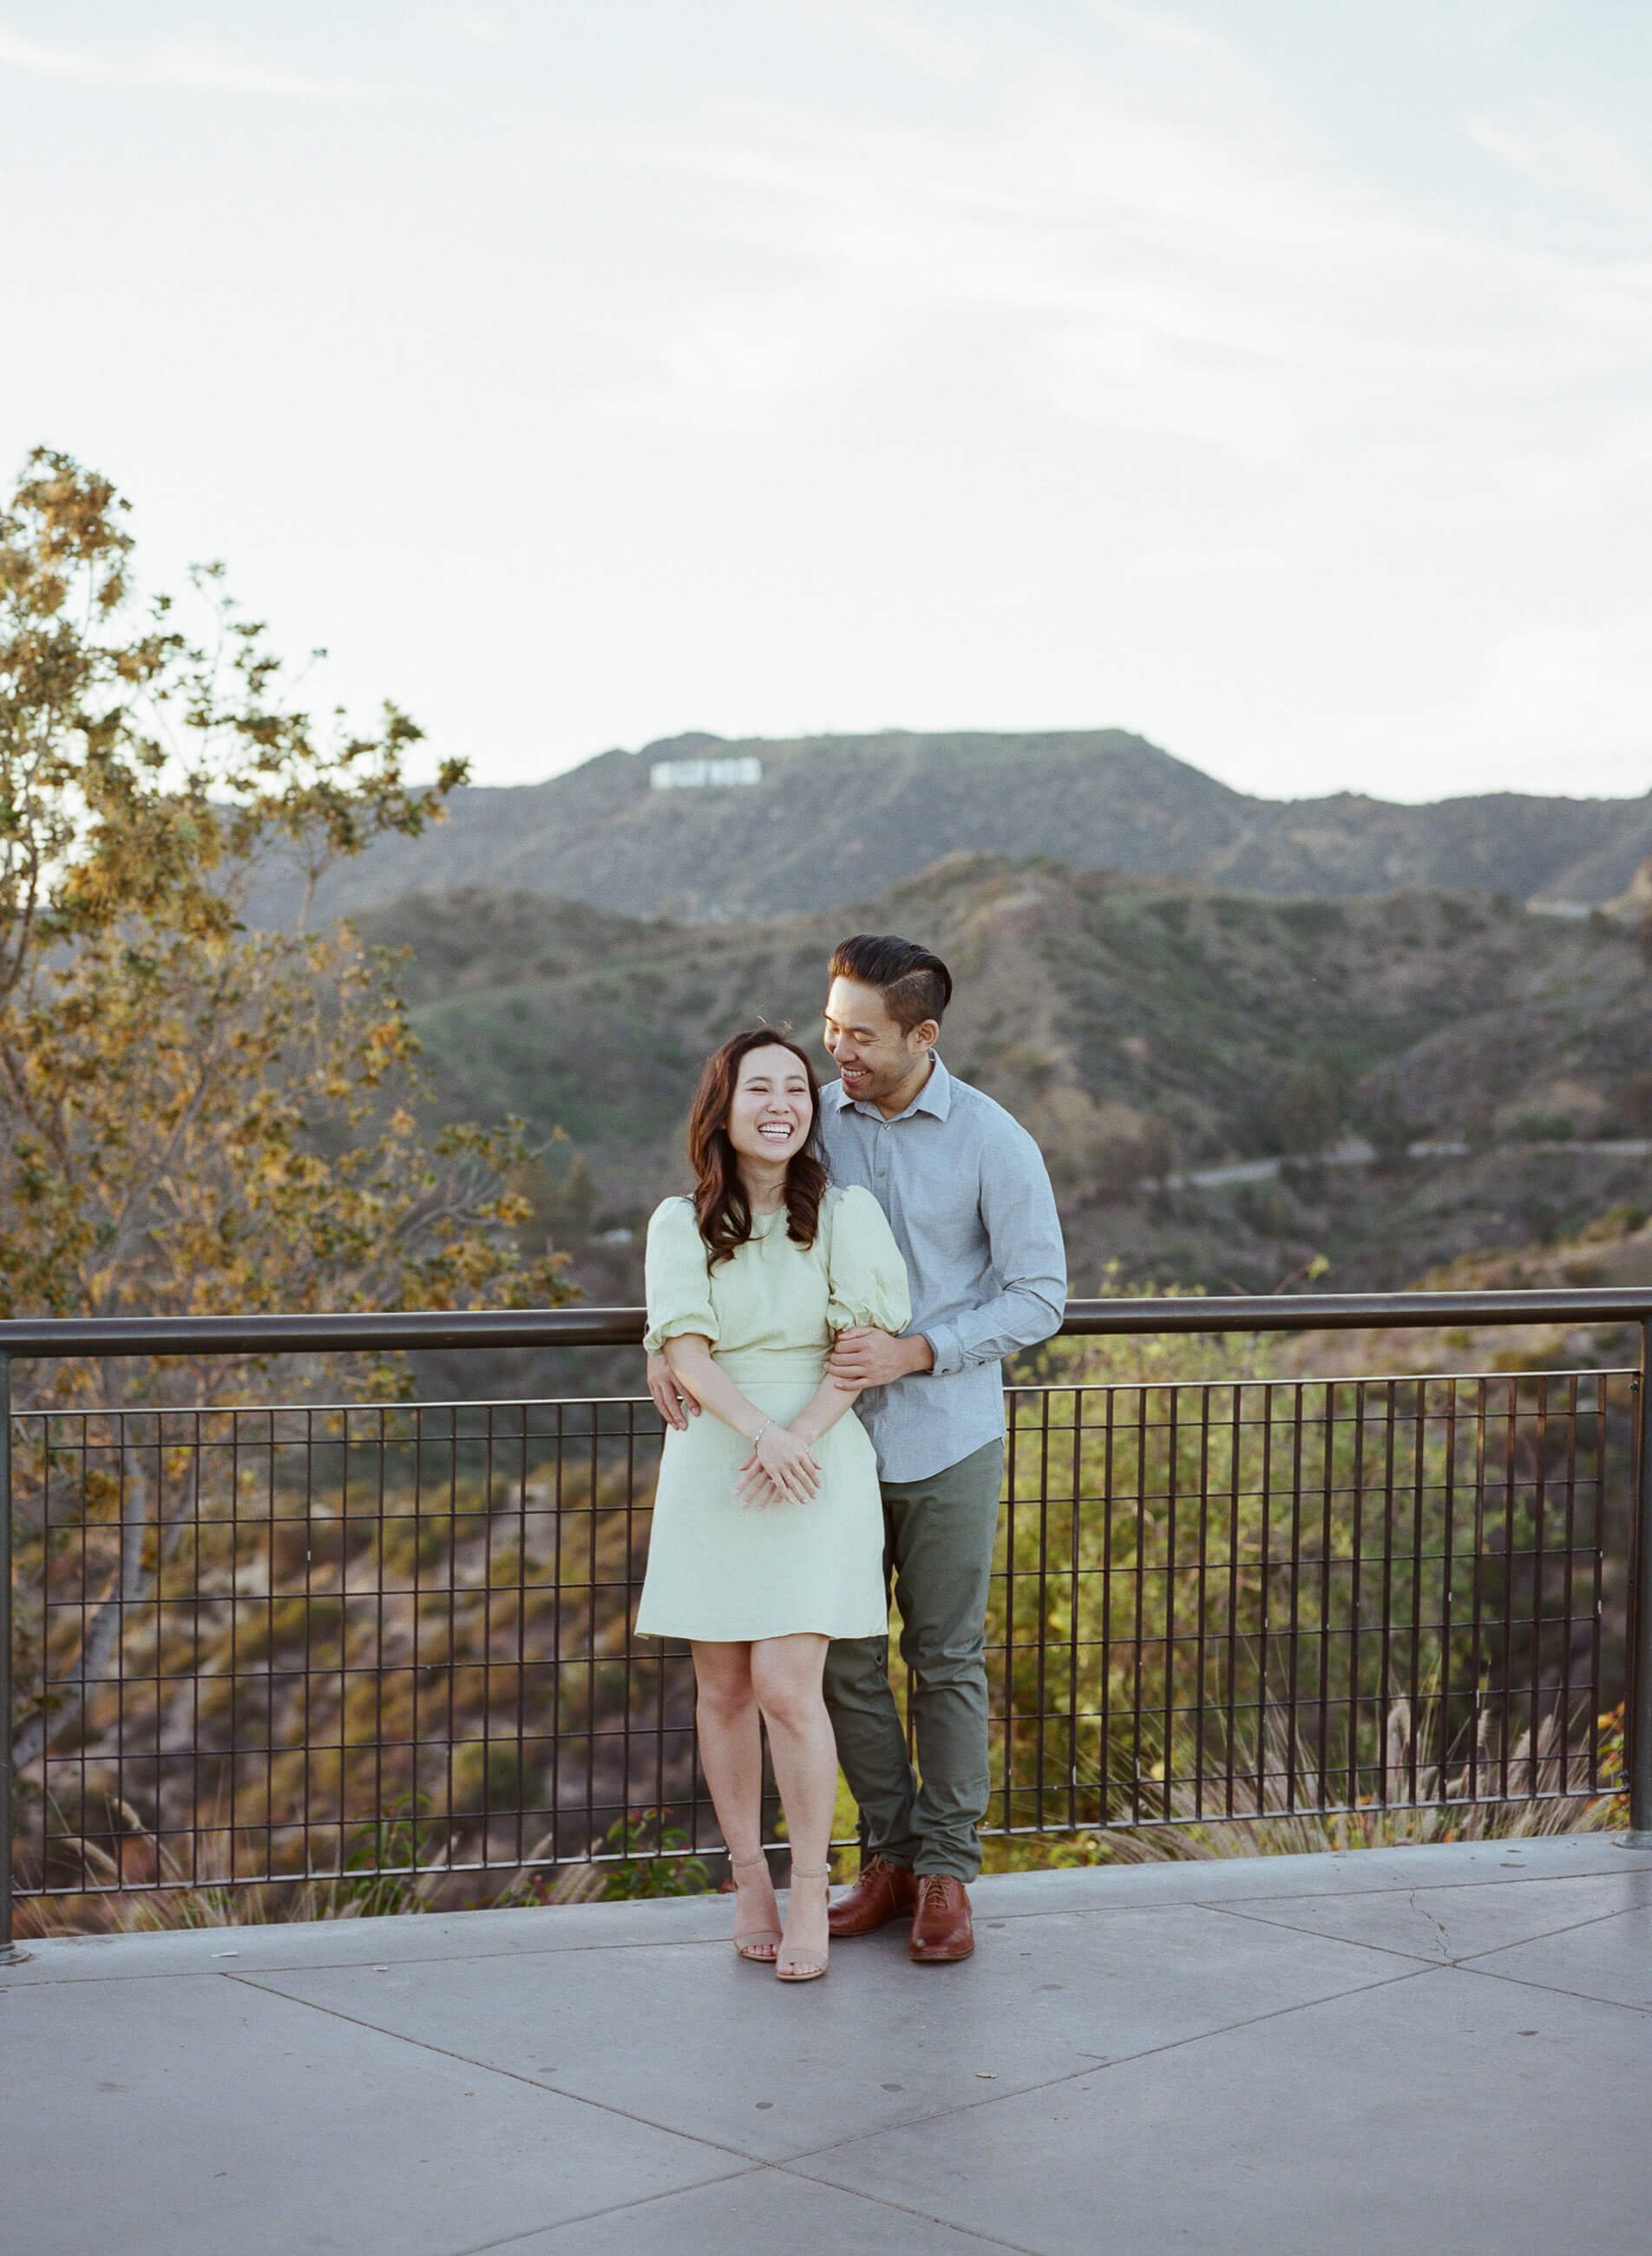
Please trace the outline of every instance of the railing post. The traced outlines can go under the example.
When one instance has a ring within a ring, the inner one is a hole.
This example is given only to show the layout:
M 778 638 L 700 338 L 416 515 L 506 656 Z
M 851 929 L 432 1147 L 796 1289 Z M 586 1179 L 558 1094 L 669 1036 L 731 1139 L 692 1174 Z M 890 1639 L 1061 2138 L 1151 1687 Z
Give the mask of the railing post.
M 11 1572 L 12 1505 L 11 1468 L 11 1356 L 0 1350 L 0 1964 L 16 1963 L 27 1956 L 13 1942 L 11 1755 L 14 1743 L 12 1681 Z
M 1652 1315 L 1641 1319 L 1634 1525 L 1631 1534 L 1635 1583 L 1631 1592 L 1626 1707 L 1627 1747 L 1630 1822 L 1625 1846 L 1652 1851 Z

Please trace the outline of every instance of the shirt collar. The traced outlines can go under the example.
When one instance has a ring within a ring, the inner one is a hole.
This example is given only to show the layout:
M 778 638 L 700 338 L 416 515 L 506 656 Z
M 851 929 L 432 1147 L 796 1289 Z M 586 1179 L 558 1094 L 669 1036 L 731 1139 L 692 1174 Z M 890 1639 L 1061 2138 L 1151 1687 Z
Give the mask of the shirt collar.
M 943 1121 L 949 1116 L 951 1103 L 951 1079 L 937 1053 L 931 1051 L 932 1071 L 913 1102 L 900 1113 L 892 1117 L 892 1120 L 904 1120 L 922 1110 Z M 886 1117 L 874 1104 L 849 1099 L 840 1080 L 828 1085 L 822 1093 L 822 1102 L 830 1103 L 836 1111 L 853 1110 L 867 1117 L 881 1120 Z

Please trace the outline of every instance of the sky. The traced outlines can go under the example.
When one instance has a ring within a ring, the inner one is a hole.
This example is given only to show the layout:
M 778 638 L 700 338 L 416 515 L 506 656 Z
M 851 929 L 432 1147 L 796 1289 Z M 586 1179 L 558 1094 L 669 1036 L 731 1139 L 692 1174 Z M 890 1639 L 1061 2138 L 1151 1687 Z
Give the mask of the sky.
M 109 474 L 130 498 L 145 581 L 175 586 L 189 560 L 217 558 L 279 651 L 331 654 L 308 687 L 366 715 L 390 695 L 483 783 L 533 782 L 604 750 L 699 729 L 730 737 L 884 729 L 1130 728 L 1236 786 L 1275 798 L 1353 790 L 1408 800 L 1492 790 L 1636 795 L 1652 786 L 1652 9 L 1496 0 L 477 0 L 471 5 L 0 0 L 0 184 L 5 190 L 0 476 L 45 441 Z

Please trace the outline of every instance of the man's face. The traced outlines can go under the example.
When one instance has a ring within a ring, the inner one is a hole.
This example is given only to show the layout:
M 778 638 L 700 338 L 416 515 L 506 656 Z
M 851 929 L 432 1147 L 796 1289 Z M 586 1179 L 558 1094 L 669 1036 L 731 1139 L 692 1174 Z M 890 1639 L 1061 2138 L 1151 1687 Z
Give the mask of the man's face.
M 890 1012 L 883 994 L 874 986 L 840 977 L 832 981 L 825 1006 L 823 1040 L 838 1069 L 847 1095 L 852 1101 L 880 1103 L 903 1091 L 927 1069 L 928 1054 L 939 1032 L 932 1020 L 905 1033 Z

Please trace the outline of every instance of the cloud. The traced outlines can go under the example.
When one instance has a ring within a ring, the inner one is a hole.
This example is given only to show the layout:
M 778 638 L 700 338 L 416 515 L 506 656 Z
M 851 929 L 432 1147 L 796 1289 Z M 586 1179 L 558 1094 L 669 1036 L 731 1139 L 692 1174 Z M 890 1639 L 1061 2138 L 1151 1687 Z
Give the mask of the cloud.
M 1217 36 L 1162 12 L 1120 4 L 1119 0 L 1089 0 L 1090 12 L 1099 23 L 1144 46 L 1181 58 L 1190 58 L 1225 67 L 1234 60 L 1232 49 Z
M 1241 578 L 1257 575 L 1277 573 L 1286 568 L 1289 560 L 1282 551 L 1263 546 L 1224 547 L 1215 545 L 1205 546 L 1172 546 L 1147 552 L 1132 562 L 1133 575 L 1144 579 L 1178 580 L 1232 575 Z
M 1428 709 L 1363 719 L 1324 747 L 1328 765 L 1380 779 L 1374 786 L 1396 797 L 1437 797 L 1441 772 L 1449 773 L 1451 793 L 1501 789 L 1576 796 L 1583 776 L 1592 793 L 1639 795 L 1652 788 L 1652 625 L 1639 618 L 1547 623 L 1499 638 L 1486 650 L 1462 692 Z
M 909 9 L 881 4 L 876 0 L 804 0 L 804 12 L 819 23 L 859 33 L 926 77 L 940 81 L 959 81 L 970 78 L 978 67 L 978 50 L 950 30 L 942 30 Z
M 447 11 L 438 19 L 446 28 L 477 44 L 499 45 L 506 42 L 510 35 L 506 28 L 493 17 L 475 11 L 462 12 Z
M 1465 121 L 1464 130 L 1474 145 L 1537 186 L 1563 194 L 1579 196 L 1643 218 L 1652 212 L 1652 174 L 1593 122 L 1546 107 L 1536 107 L 1513 116 L 1473 116 Z
M 985 86 L 898 117 L 806 102 L 733 101 L 651 141 L 647 161 L 695 218 L 681 273 L 654 294 L 626 340 L 643 367 L 608 398 L 611 411 L 667 420 L 751 415 L 770 425 L 815 398 L 826 380 L 904 381 L 942 337 L 967 337 L 967 357 L 950 357 L 953 384 L 991 383 L 1034 424 L 1055 416 L 1111 441 L 1157 441 L 1246 476 L 1299 482 L 1304 509 L 1458 528 L 1474 517 L 1535 524 L 1634 458 L 1637 399 L 1652 377 L 1652 273 L 1597 246 L 1563 250 L 1416 200 L 1403 184 L 1366 177 L 1303 129 L 1243 60 L 1160 17 L 1107 4 L 1098 12 L 1124 34 L 1105 56 L 1053 52 L 1022 34 L 981 62 Z
M 787 402 L 803 391 L 830 387 L 851 371 L 868 345 L 864 316 L 852 303 L 837 304 L 812 291 L 768 296 L 759 306 L 734 295 L 704 299 L 674 324 L 636 379 L 613 386 L 594 404 L 602 415 L 702 430 L 748 431 L 776 425 Z
M 185 40 L 163 41 L 129 52 L 59 46 L 24 38 L 0 27 L 0 67 L 61 81 L 197 93 L 250 95 L 307 101 L 358 103 L 404 99 L 413 88 L 323 77 L 279 68 L 239 50 L 216 43 Z

